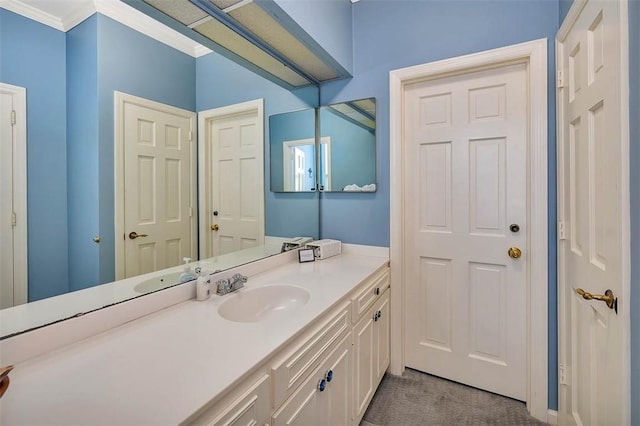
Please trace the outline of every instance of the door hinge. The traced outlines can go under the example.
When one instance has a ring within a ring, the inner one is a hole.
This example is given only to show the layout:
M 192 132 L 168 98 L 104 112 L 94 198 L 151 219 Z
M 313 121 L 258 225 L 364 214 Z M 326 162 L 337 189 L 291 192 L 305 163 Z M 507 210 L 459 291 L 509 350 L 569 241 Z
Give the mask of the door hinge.
M 16 117 L 16 112 L 17 111 L 13 110 L 11 112 L 11 124 L 12 126 L 16 125 L 17 120 Z
M 565 365 L 560 364 L 558 368 L 558 381 L 560 385 L 568 385 L 569 378 L 568 375 L 568 370 Z
M 12 212 L 11 217 L 11 223 L 12 227 L 16 227 L 17 225 L 17 216 L 15 212 Z
M 189 217 L 193 217 L 193 207 L 190 207 L 189 210 Z
M 557 224 L 557 236 L 558 240 L 566 240 L 566 228 L 565 223 L 563 220 L 559 220 Z
M 557 88 L 561 88 L 565 87 L 565 74 L 563 70 L 557 70 L 556 83 L 557 81 Z

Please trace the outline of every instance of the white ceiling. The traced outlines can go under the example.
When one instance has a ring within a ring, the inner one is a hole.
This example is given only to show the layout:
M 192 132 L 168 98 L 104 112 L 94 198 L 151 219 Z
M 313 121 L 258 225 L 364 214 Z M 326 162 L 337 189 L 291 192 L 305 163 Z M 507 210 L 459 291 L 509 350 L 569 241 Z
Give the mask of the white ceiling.
M 93 6 L 94 0 L 20 0 L 20 2 L 30 6 L 63 21 L 68 17 L 76 14 L 80 10 L 85 10 Z

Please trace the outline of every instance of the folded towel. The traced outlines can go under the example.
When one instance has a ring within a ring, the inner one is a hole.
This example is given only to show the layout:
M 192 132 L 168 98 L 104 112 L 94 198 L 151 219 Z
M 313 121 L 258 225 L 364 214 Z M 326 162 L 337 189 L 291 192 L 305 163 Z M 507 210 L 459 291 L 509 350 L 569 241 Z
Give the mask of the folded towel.
M 376 184 L 374 183 L 372 184 L 370 184 L 362 186 L 361 189 L 364 192 L 375 192 L 376 190 Z
M 356 184 L 351 184 L 344 187 L 343 191 L 356 192 L 361 192 L 362 190 L 362 188 Z

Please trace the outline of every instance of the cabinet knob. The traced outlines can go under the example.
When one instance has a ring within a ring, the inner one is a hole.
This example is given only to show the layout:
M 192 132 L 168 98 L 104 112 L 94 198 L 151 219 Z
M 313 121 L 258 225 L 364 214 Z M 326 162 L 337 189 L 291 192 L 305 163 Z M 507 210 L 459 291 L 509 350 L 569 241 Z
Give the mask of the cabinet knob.
M 330 368 L 330 370 L 328 370 L 325 376 L 325 378 L 327 382 L 331 382 L 333 377 L 333 372 Z
M 378 311 L 377 314 L 378 319 L 382 318 L 381 317 L 382 312 L 380 311 Z
M 375 288 L 374 293 L 375 295 L 379 295 L 380 293 L 380 288 L 378 287 L 379 288 Z
M 320 392 L 323 392 L 325 390 L 326 386 L 326 381 L 325 379 L 321 379 L 319 382 L 317 387 Z

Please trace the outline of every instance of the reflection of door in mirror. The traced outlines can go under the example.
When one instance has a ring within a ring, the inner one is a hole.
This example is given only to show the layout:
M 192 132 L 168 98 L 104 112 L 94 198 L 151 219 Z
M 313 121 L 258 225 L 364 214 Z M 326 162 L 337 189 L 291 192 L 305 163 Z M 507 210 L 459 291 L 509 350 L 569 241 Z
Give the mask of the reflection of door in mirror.
M 24 88 L 0 83 L 0 115 L 2 122 L 0 129 L 0 308 L 7 308 L 27 302 L 27 269 L 26 260 L 27 256 L 26 223 L 26 116 L 25 112 L 26 92 Z
M 201 238 L 201 258 L 217 256 L 264 244 L 264 147 L 263 102 L 262 99 L 205 111 L 200 113 L 200 181 L 205 183 L 201 191 L 201 234 L 207 238 Z
M 125 201 L 120 209 L 124 221 L 122 243 L 118 244 L 116 256 L 124 260 L 123 277 L 129 277 L 179 265 L 183 257 L 195 258 L 197 251 L 196 234 L 195 197 L 191 190 L 191 182 L 195 181 L 195 153 L 191 146 L 195 114 L 191 112 L 133 96 L 116 93 L 117 114 L 123 118 L 122 139 L 117 151 L 124 154 L 117 157 L 116 170 L 121 170 L 125 195 L 119 194 L 118 199 Z
M 324 191 L 332 191 L 331 176 L 331 137 L 322 137 L 320 141 L 320 147 L 319 145 L 320 153 L 320 166 L 321 184 L 320 189 Z
M 308 138 L 306 139 L 283 141 L 283 162 L 284 190 L 293 192 L 308 191 L 313 191 L 315 187 L 315 178 L 313 173 L 314 167 L 313 163 L 314 159 L 315 138 Z

